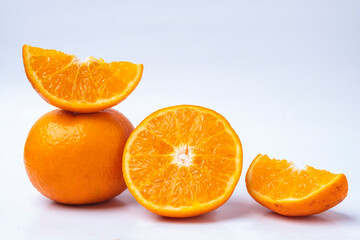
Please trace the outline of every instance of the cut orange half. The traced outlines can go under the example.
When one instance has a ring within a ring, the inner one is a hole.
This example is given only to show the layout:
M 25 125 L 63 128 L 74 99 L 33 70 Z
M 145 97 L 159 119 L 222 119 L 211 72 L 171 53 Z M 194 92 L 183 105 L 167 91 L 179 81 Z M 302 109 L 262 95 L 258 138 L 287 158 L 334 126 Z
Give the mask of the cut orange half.
M 246 176 L 246 184 L 249 194 L 259 203 L 265 207 L 270 209 L 282 215 L 291 216 L 303 216 L 315 214 L 323 212 L 337 205 L 347 196 L 348 188 L 347 180 L 345 174 L 336 174 L 323 170 L 319 170 L 309 166 L 304 170 L 297 169 L 293 163 L 283 160 L 270 159 L 267 155 L 259 154 L 253 161 L 250 166 Z
M 181 105 L 161 109 L 148 116 L 131 134 L 124 149 L 123 164 L 124 178 L 129 190 L 139 203 L 150 211 L 160 215 L 172 217 L 189 217 L 206 213 L 222 205 L 231 195 L 239 179 L 242 168 L 242 150 L 241 143 L 237 135 L 225 118 L 214 111 L 200 106 Z
M 23 45 L 23 60 L 26 74 L 33 87 L 45 101 L 57 107 L 74 112 L 95 112 L 109 108 L 117 104 L 126 98 L 135 88 L 141 79 L 143 68 L 143 64 L 135 64 L 128 62 L 115 62 L 107 63 L 102 59 L 97 59 L 90 57 L 83 61 L 78 60 L 76 56 L 63 53 L 59 51 L 44 49 Z

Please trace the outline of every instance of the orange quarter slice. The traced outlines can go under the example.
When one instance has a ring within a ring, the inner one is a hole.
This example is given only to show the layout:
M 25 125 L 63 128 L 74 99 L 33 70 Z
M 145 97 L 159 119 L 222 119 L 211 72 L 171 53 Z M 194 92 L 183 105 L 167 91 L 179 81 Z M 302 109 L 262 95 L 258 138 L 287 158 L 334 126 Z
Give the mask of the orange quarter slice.
M 206 213 L 220 206 L 227 201 L 233 192 L 241 174 L 242 166 L 242 150 L 241 143 L 237 135 L 225 118 L 214 111 L 200 106 L 181 105 L 161 109 L 148 116 L 131 134 L 124 149 L 123 164 L 124 178 L 130 192 L 142 206 L 157 214 L 172 217 L 189 217 Z
M 303 170 L 297 169 L 293 163 L 283 160 L 270 159 L 267 155 L 259 154 L 253 161 L 250 166 L 246 176 L 246 184 L 249 194 L 259 203 L 265 207 L 270 209 L 282 215 L 291 216 L 303 216 L 315 214 L 323 212 L 337 205 L 347 196 L 348 188 L 347 180 L 345 174 L 336 174 L 323 170 L 319 170 L 312 167 L 308 166 Z
M 26 74 L 33 87 L 45 101 L 57 107 L 74 112 L 95 112 L 109 108 L 117 104 L 126 98 L 135 88 L 141 79 L 143 68 L 143 64 L 135 64 L 128 62 L 115 62 L 107 63 L 102 59 L 97 59 L 90 57 L 84 61 L 80 61 L 76 56 L 54 50 L 50 50 L 23 45 L 23 60 Z

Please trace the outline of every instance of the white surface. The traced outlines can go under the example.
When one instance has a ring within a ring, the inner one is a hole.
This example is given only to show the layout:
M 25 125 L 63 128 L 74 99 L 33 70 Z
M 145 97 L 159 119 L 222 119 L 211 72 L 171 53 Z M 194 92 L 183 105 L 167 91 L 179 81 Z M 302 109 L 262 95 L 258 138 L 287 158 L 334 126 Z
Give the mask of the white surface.
M 360 26 L 360 1 L 227 1 L 221 4 L 217 1 L 142 1 L 54 1 L 0 1 L 0 8 L 0 186 L 0 239 L 251 239 L 359 239 L 360 197 L 359 191 L 360 97 Z M 136 125 L 150 113 L 162 107 L 183 103 L 202 105 L 216 110 L 227 118 L 242 140 L 244 152 L 244 171 L 235 193 L 225 205 L 214 212 L 195 218 L 179 220 L 159 217 L 142 208 L 127 192 L 104 204 L 79 207 L 73 207 L 56 204 L 41 196 L 28 181 L 23 164 L 23 148 L 27 133 L 37 118 L 53 109 L 38 96 L 27 81 L 22 65 L 21 48 L 24 43 L 45 48 L 52 48 L 75 54 L 84 59 L 90 55 L 108 60 L 127 60 L 145 64 L 142 82 L 130 97 L 116 107 Z M 265 153 L 272 157 L 291 160 L 301 167 L 307 164 L 332 171 L 346 173 L 349 183 L 349 194 L 346 200 L 332 210 L 316 216 L 304 218 L 285 218 L 272 213 L 254 202 L 245 190 L 244 175 L 251 161 L 259 153 Z

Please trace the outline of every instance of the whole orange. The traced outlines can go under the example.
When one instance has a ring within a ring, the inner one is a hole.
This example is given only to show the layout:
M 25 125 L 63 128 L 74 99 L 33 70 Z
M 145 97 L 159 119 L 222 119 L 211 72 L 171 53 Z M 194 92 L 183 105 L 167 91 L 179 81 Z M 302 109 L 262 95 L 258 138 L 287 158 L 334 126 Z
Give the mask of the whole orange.
M 37 190 L 45 196 L 57 202 L 67 204 L 85 204 L 96 203 L 108 200 L 118 195 L 126 189 L 122 171 L 122 160 L 123 150 L 128 137 L 134 128 L 129 120 L 119 112 L 113 109 L 108 109 L 100 112 L 87 114 L 74 113 L 62 110 L 54 110 L 44 115 L 35 123 L 30 131 L 25 144 L 24 155 L 25 167 L 30 180 Z

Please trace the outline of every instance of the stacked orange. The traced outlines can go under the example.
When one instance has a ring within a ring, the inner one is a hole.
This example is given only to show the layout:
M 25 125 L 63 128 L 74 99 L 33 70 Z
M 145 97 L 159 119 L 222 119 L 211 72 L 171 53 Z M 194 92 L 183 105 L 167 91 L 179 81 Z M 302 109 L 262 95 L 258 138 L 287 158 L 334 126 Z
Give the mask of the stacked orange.
M 35 188 L 45 196 L 60 203 L 69 204 L 86 204 L 106 201 L 116 196 L 126 189 L 122 171 L 122 159 L 123 149 L 127 139 L 134 128 L 130 121 L 118 111 L 109 108 L 124 100 L 137 86 L 142 76 L 143 65 L 126 62 L 117 62 L 107 63 L 102 60 L 91 57 L 81 62 L 73 55 L 66 54 L 59 51 L 44 49 L 23 45 L 23 60 L 26 74 L 33 87 L 45 101 L 64 110 L 54 110 L 44 115 L 35 123 L 30 131 L 25 145 L 24 158 L 27 173 Z
M 239 180 L 242 169 L 242 148 L 240 140 L 228 121 L 217 112 L 203 107 L 191 105 L 179 105 L 158 110 L 147 117 L 135 129 L 125 116 L 113 109 L 108 109 L 125 99 L 135 88 L 141 80 L 143 65 L 126 62 L 105 63 L 102 59 L 88 58 L 84 61 L 79 61 L 75 56 L 52 50 L 46 50 L 25 45 L 23 49 L 23 57 L 26 74 L 34 89 L 49 103 L 64 110 L 55 110 L 44 115 L 33 126 L 26 141 L 24 157 L 27 173 L 34 186 L 45 196 L 58 202 L 68 204 L 85 204 L 101 202 L 113 198 L 125 190 L 126 186 L 138 202 L 147 209 L 157 214 L 172 217 L 190 217 L 209 212 L 219 207 L 227 201 L 233 192 Z M 303 216 L 322 212 L 338 204 L 346 197 L 348 189 L 347 181 L 344 174 L 335 174 L 310 167 L 300 171 L 290 162 L 271 159 L 264 155 L 258 155 L 251 165 L 246 175 L 246 184 L 249 194 L 262 205 L 280 214 L 290 216 Z

